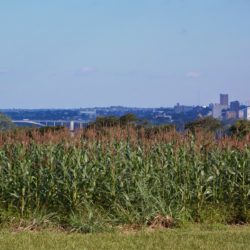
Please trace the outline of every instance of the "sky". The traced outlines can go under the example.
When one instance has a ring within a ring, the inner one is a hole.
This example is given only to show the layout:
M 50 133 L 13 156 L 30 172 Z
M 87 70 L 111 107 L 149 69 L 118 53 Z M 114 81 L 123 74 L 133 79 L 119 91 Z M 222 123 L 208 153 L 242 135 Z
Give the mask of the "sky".
M 119 105 L 131 107 L 170 107 L 178 102 L 185 105 L 206 105 L 219 101 L 219 93 L 228 93 L 231 100 L 239 100 L 243 102 L 250 100 L 250 0 L 42 0 L 0 0 L 0 108 L 74 108 Z

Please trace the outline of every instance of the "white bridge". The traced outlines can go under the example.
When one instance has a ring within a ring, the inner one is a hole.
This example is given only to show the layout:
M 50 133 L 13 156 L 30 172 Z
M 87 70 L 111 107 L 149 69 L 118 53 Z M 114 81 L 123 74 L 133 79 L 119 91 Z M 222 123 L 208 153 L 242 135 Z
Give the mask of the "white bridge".
M 26 126 L 43 127 L 50 126 L 54 127 L 59 126 L 64 126 L 69 128 L 69 129 L 73 131 L 74 130 L 77 128 L 82 128 L 86 126 L 91 121 L 87 120 L 34 120 L 24 119 L 22 120 L 12 120 L 12 122 L 19 126 L 21 125 Z

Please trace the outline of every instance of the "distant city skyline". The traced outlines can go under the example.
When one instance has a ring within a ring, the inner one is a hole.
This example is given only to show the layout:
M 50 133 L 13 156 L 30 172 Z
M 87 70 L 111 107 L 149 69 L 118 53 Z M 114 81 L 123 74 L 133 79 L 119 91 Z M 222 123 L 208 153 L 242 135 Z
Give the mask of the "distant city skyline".
M 245 104 L 250 98 L 250 14 L 250 1 L 242 0 L 211 0 L 207 1 L 185 0 L 132 0 L 122 1 L 108 0 L 104 1 L 98 0 L 60 0 L 49 1 L 13 0 L 1 2 L 0 15 L 0 109 L 7 108 L 67 108 L 120 106 L 135 107 L 172 107 L 178 102 L 183 105 L 207 105 L 211 103 L 219 103 L 219 93 L 228 93 L 231 101 L 238 100 Z

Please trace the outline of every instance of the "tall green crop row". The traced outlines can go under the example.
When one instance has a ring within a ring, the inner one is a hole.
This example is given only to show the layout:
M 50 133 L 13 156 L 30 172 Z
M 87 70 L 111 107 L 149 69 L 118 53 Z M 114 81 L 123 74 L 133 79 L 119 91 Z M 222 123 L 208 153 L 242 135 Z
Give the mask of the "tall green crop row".
M 214 147 L 208 150 L 190 140 L 177 147 L 174 142 L 170 143 L 159 142 L 149 146 L 142 143 L 132 144 L 128 141 L 113 141 L 109 143 L 83 141 L 79 144 L 70 143 L 46 144 L 33 143 L 26 145 L 16 143 L 6 145 L 0 149 L 0 211 L 17 214 L 24 217 L 36 212 L 54 213 L 64 219 L 77 214 L 91 218 L 96 211 L 101 211 L 102 215 L 112 224 L 131 223 L 147 223 L 157 215 L 168 215 L 180 220 L 202 221 L 212 214 L 217 213 L 220 220 L 223 216 L 224 222 L 249 222 L 250 196 L 250 148 L 246 146 L 244 150 Z

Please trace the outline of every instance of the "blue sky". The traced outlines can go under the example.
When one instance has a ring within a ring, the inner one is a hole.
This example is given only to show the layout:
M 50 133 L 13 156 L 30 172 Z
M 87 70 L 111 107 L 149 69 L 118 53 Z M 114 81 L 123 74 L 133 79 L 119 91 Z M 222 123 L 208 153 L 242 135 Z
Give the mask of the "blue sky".
M 250 0 L 244 0 L 66 0 L 0 0 L 1 5 L 0 12 L 0 108 L 70 108 L 117 105 L 145 107 L 172 106 L 176 103 L 203 105 L 218 101 L 220 93 L 229 93 L 231 100 L 237 99 L 245 101 L 250 99 Z

